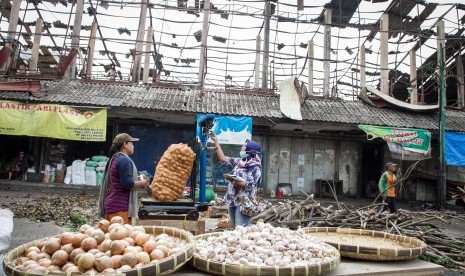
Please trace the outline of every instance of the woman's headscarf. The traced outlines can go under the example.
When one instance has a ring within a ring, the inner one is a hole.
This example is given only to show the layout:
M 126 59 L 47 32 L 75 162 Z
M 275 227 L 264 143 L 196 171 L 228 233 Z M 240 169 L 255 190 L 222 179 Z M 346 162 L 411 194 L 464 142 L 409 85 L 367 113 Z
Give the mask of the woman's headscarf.
M 261 153 L 261 149 L 260 145 L 256 142 L 252 140 L 247 139 L 245 143 L 247 157 L 244 158 L 238 162 L 238 166 L 242 168 L 250 169 L 255 166 L 261 166 L 261 156 L 260 158 Z
M 252 140 L 248 140 L 248 138 L 245 143 L 246 148 L 246 152 L 249 156 L 253 157 L 256 155 L 260 155 L 261 153 L 261 149 L 260 145 L 256 142 Z

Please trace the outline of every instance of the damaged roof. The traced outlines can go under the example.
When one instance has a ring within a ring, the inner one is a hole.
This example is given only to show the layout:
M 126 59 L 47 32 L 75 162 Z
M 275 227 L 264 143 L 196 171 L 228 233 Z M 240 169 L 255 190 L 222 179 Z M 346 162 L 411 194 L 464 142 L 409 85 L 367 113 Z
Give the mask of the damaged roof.
M 121 107 L 139 109 L 161 110 L 175 112 L 210 113 L 268 118 L 286 119 L 280 110 L 279 95 L 272 93 L 230 92 L 226 91 L 189 89 L 184 90 L 172 88 L 149 87 L 143 86 L 88 83 L 77 81 L 41 81 L 42 90 L 46 92 L 43 97 L 35 97 L 27 92 L 5 91 L 0 91 L 0 99 L 26 102 L 44 102 L 73 105 L 110 107 L 114 108 Z M 311 98 L 306 100 L 301 109 L 303 121 L 294 121 L 297 123 L 326 122 L 346 124 L 366 124 L 399 127 L 419 128 L 431 130 L 438 130 L 438 112 L 428 113 L 415 113 L 397 109 L 373 107 L 360 101 L 349 101 L 319 98 Z M 465 132 L 465 110 L 446 110 L 447 125 L 446 130 Z

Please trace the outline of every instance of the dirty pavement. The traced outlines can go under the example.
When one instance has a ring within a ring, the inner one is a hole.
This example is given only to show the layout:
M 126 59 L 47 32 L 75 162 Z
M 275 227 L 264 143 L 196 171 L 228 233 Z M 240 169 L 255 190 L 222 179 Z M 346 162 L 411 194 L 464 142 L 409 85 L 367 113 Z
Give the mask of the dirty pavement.
M 2 261 L 7 251 L 27 242 L 58 234 L 70 230 L 75 230 L 76 225 L 96 221 L 96 212 L 99 188 L 95 187 L 59 184 L 60 185 L 9 181 L 0 181 L 0 208 L 8 208 L 15 214 L 14 221 L 14 228 L 9 249 L 5 252 L 0 252 L 0 260 Z M 457 219 L 452 219 L 445 222 L 439 221 L 435 222 L 446 234 L 459 239 L 464 239 L 465 235 L 463 231 L 465 227 L 465 221 Z M 343 199 L 344 203 L 350 208 L 366 206 L 372 203 L 372 199 Z M 400 202 L 399 207 L 404 209 L 419 210 L 428 206 L 420 203 Z M 216 225 L 216 220 L 207 218 L 206 230 L 212 230 Z M 446 269 L 445 275 L 465 275 L 462 271 Z M 317 200 L 323 205 L 334 203 L 333 199 L 326 198 Z M 453 209 L 459 213 L 465 213 L 463 206 L 458 206 Z M 0 269 L 0 276 L 6 275 Z M 299 200 L 298 196 L 292 199 Z

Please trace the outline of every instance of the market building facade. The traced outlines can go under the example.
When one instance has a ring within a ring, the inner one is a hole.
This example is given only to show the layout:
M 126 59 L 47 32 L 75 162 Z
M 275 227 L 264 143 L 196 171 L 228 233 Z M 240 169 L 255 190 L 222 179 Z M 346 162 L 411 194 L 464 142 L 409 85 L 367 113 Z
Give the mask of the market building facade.
M 252 137 L 262 145 L 264 173 L 262 186 L 267 193 L 274 193 L 278 185 L 289 183 L 294 194 L 299 194 L 299 190 L 319 196 L 331 195 L 327 182 L 334 183 L 338 197 L 350 196 L 374 197 L 377 191 L 377 182 L 386 162 L 392 159 L 385 142 L 380 139 L 368 141 L 365 133 L 358 128 L 360 124 L 408 128 L 428 129 L 432 134 L 432 157 L 419 162 L 403 186 L 402 198 L 412 200 L 435 201 L 438 142 L 438 112 L 417 113 L 390 108 L 377 108 L 359 101 L 345 101 L 340 99 L 308 98 L 301 107 L 302 121 L 286 118 L 279 109 L 279 95 L 272 92 L 256 91 L 227 91 L 165 88 L 140 85 L 127 85 L 63 80 L 59 81 L 41 81 L 42 96 L 34 96 L 30 92 L 12 91 L 0 91 L 0 100 L 24 103 L 44 103 L 61 105 L 81 110 L 107 109 L 105 141 L 91 142 L 40 137 L 0 135 L 0 141 L 7 146 L 0 157 L 3 172 L 9 160 L 21 149 L 33 155 L 35 169 L 41 172 L 46 164 L 53 165 L 63 161 L 68 166 L 76 159 L 84 160 L 94 155 L 107 155 L 115 133 L 126 132 L 140 138 L 133 158 L 139 169 L 153 174 L 157 162 L 171 143 L 186 143 L 195 148 L 195 129 L 197 114 L 212 114 L 230 116 L 247 116 L 253 119 Z M 228 168 L 221 166 L 211 153 L 207 175 L 207 183 L 219 189 L 224 183 L 222 175 Z M 465 133 L 465 112 L 461 110 L 446 110 L 447 130 Z M 465 183 L 463 167 L 447 166 L 447 180 L 455 183 Z M 226 155 L 237 156 L 240 146 L 229 145 L 224 148 Z M 415 162 L 403 160 L 399 165 L 404 171 Z

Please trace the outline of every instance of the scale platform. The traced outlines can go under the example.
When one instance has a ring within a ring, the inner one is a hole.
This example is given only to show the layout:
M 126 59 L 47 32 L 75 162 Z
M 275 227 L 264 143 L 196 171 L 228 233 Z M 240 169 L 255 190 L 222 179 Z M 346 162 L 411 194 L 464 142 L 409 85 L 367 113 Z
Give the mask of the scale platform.
M 190 198 L 179 199 L 175 201 L 165 202 L 159 201 L 153 198 L 142 198 L 141 201 L 142 206 L 138 209 L 138 215 L 140 219 L 148 218 L 150 213 L 155 213 L 178 214 L 185 214 L 189 220 L 197 220 L 199 217 L 199 212 L 207 211 L 208 207 L 208 203 L 200 203 L 196 202 Z

